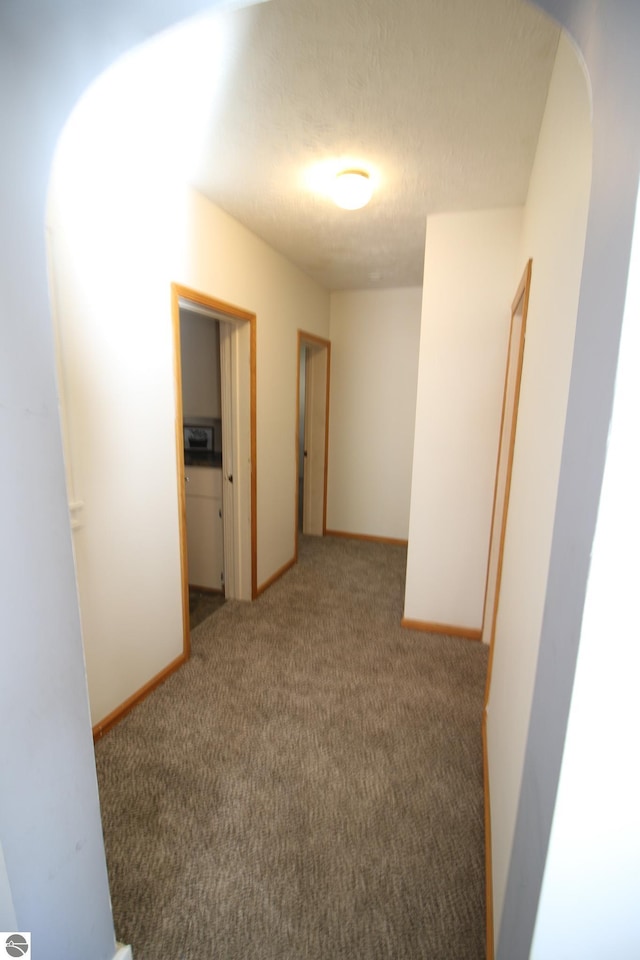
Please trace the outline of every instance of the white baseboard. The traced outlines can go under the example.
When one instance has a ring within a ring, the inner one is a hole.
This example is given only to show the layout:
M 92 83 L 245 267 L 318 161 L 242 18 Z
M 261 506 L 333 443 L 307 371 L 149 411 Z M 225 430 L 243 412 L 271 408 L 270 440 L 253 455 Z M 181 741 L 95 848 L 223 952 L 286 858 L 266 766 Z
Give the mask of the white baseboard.
M 114 956 L 113 960 L 133 960 L 133 955 L 132 951 L 131 946 L 117 943 L 117 950 Z

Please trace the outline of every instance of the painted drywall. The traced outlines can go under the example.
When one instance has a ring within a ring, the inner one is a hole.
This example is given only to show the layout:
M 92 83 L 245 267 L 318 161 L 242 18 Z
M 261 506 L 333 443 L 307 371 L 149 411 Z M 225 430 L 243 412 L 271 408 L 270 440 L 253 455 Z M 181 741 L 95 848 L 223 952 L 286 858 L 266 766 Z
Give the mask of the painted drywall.
M 574 960 L 597 960 L 602 957 L 631 958 L 640 956 L 640 870 L 640 773 L 632 751 L 640 724 L 640 705 L 637 694 L 637 679 L 640 674 L 640 648 L 636 632 L 628 627 L 636 621 L 640 560 L 637 545 L 640 534 L 640 459 L 636 445 L 627 442 L 637 429 L 637 412 L 640 407 L 640 212 L 636 207 L 634 238 L 606 468 L 598 516 L 565 750 L 532 952 L 534 960 L 560 956 Z M 609 558 L 617 553 L 619 562 L 612 564 Z M 615 816 L 602 816 L 614 806 Z M 608 706 L 602 711 L 603 694 Z
M 421 287 L 371 291 L 345 291 L 332 294 L 330 332 L 332 344 L 327 513 L 327 529 L 344 532 L 401 539 L 407 539 L 421 302 Z
M 640 11 L 636 3 L 540 0 L 573 33 L 584 56 L 592 92 L 593 160 L 589 211 L 568 404 L 546 594 L 519 801 L 497 949 L 500 960 L 530 955 L 533 946 L 535 958 L 637 957 L 640 936 L 638 910 L 638 784 L 628 765 L 637 752 L 638 706 L 632 683 L 637 654 L 637 546 L 639 531 L 637 498 L 637 389 L 632 386 L 638 370 L 637 295 L 632 288 L 625 317 L 628 279 L 637 284 L 636 260 L 630 275 L 629 264 L 640 167 L 640 104 L 630 93 L 640 87 Z M 539 901 L 546 862 L 548 871 Z M 558 910 L 562 911 L 562 930 L 558 926 Z M 550 899 L 558 894 L 557 910 Z M 512 705 L 508 718 L 518 716 Z
M 189 417 L 200 417 L 221 418 L 220 361 L 219 323 L 201 314 L 180 309 L 181 366 L 183 413 L 185 419 Z
M 592 139 L 589 94 L 582 67 L 568 38 L 561 38 L 533 167 L 523 225 L 520 259 L 533 258 L 532 277 L 500 595 L 493 655 L 492 685 L 487 714 L 487 728 L 491 801 L 495 928 L 499 930 L 519 794 L 546 589 L 582 267 L 591 175 Z
M 523 210 L 514 209 L 433 215 L 427 224 L 411 500 L 408 556 L 404 614 L 407 619 L 473 629 L 481 627 L 510 316 L 510 307 L 524 263 L 519 253 Z
M 55 142 L 75 101 L 95 74 L 129 46 L 175 19 L 206 5 L 192 0 L 176 0 L 135 10 L 124 0 L 99 5 L 60 0 L 54 9 L 46 2 L 0 6 L 0 113 L 6 149 L 0 152 L 0 330 L 0 502 L 2 506 L 2 536 L 0 540 L 0 591 L 2 666 L 0 673 L 2 788 L 0 795 L 0 835 L 18 926 L 32 932 L 33 955 L 60 960 L 111 960 L 116 953 L 98 801 L 63 462 L 44 234 L 46 197 Z
M 97 808 L 64 482 L 43 238 L 45 197 L 55 140 L 74 101 L 90 78 L 121 51 L 154 30 L 211 2 L 178 0 L 152 5 L 120 0 L 100 5 L 58 0 L 54 13 L 48 3 L 32 2 L 0 8 L 0 111 L 9 148 L 0 152 L 0 184 L 4 185 L 0 223 L 0 314 L 4 347 L 0 353 L 0 444 L 13 455 L 0 458 L 0 501 L 4 505 L 0 587 L 4 630 L 0 696 L 3 707 L 0 743 L 3 760 L 12 773 L 0 795 L 0 831 L 19 922 L 35 931 L 51 958 L 112 958 L 113 942 Z M 536 915 L 575 670 L 588 566 L 604 465 L 638 182 L 640 121 L 637 98 L 628 94 L 639 87 L 637 48 L 640 44 L 637 4 L 610 0 L 538 0 L 576 33 L 586 57 L 594 92 L 595 142 L 592 197 L 548 586 L 521 793 L 500 942 L 504 957 L 527 956 Z M 614 740 L 628 758 L 636 750 L 637 722 L 618 726 L 619 676 L 606 685 L 581 673 L 574 686 L 594 706 L 607 750 Z M 619 812 L 618 787 L 624 787 L 624 768 L 616 764 L 606 772 L 611 790 L 597 813 L 603 823 L 613 823 Z M 579 919 L 582 930 L 617 922 L 608 895 Z M 623 630 L 634 636 L 636 583 L 625 583 L 614 601 L 624 597 Z M 611 543 L 601 539 L 596 551 L 617 573 L 622 533 Z M 629 888 L 615 872 L 618 848 L 602 846 L 617 895 Z M 592 754 L 589 728 L 575 724 L 580 743 L 567 742 L 567 754 L 578 747 Z M 625 527 L 636 544 L 640 535 L 630 501 L 624 504 Z M 46 602 L 33 603 L 33 584 L 46 584 Z M 599 875 L 604 865 L 599 858 L 583 868 Z M 622 437 L 635 450 L 635 426 Z M 636 895 L 632 918 L 625 898 L 626 921 L 637 922 Z M 620 478 L 609 494 L 618 499 Z M 541 913 L 538 935 L 549 919 Z M 640 359 L 632 352 L 634 371 Z
M 257 555 L 258 586 L 294 558 L 295 538 L 297 328 L 302 317 L 308 332 L 326 337 L 329 326 L 329 294 L 199 194 L 184 187 L 174 169 L 158 168 L 150 175 L 149 152 L 154 150 L 153 126 L 141 128 L 140 142 L 132 143 L 128 111 L 137 109 L 135 65 L 130 57 L 119 69 L 102 79 L 79 107 L 61 143 L 52 190 L 49 224 L 73 499 L 84 503 L 75 535 L 75 549 L 92 718 L 96 724 L 181 654 L 182 642 L 174 392 L 170 287 L 173 281 L 257 314 Z M 113 109 L 113 89 L 126 90 L 126 100 Z M 128 152 L 122 157 L 123 131 L 128 132 Z M 89 169 L 94 173 L 87 181 L 77 171 Z

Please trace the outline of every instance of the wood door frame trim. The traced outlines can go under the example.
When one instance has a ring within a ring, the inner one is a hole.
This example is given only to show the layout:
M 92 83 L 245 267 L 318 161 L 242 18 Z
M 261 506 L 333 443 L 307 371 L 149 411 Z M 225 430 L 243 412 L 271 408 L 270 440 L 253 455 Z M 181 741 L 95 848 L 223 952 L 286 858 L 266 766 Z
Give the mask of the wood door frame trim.
M 513 318 L 521 300 L 523 304 L 521 339 L 518 356 L 518 371 L 514 394 L 514 410 L 513 423 L 507 457 L 507 471 L 504 496 L 505 504 L 502 520 L 498 550 L 498 564 L 496 574 L 496 591 L 493 605 L 491 634 L 488 641 L 489 652 L 484 700 L 484 708 L 487 708 L 492 674 L 495 633 L 503 564 L 504 549 L 510 494 L 517 425 L 528 309 L 532 271 L 532 258 L 527 263 L 511 306 L 509 342 L 507 357 L 510 357 L 511 340 L 513 333 Z M 505 418 L 507 395 L 508 365 L 505 380 L 497 461 L 488 556 L 487 563 L 487 580 L 485 586 L 484 608 L 488 591 L 490 554 L 495 520 L 495 513 L 498 491 L 498 472 Z M 485 623 L 483 615 L 482 634 L 484 638 Z
M 480 641 L 482 635 L 480 630 L 473 628 L 435 622 L 417 620 L 403 617 L 400 624 L 403 628 L 440 635 L 453 636 L 472 641 Z
M 325 529 L 325 535 L 339 538 L 363 541 L 404 547 L 408 547 L 408 540 L 406 539 L 377 535 L 367 534 L 331 529 Z
M 327 352 L 325 408 L 325 423 L 323 512 L 322 526 L 323 536 L 327 533 L 326 523 L 327 511 L 328 471 L 329 429 L 331 354 L 331 341 L 313 334 L 309 333 L 298 328 L 297 333 L 296 368 L 296 404 L 294 457 L 295 467 L 295 540 L 293 563 L 297 563 L 299 547 L 298 513 L 299 507 L 299 482 L 298 469 L 300 398 L 300 353 L 302 344 L 307 343 L 326 348 Z
M 178 501 L 180 561 L 183 633 L 183 661 L 190 658 L 189 596 L 186 529 L 186 494 L 183 479 L 185 471 L 184 454 L 181 353 L 180 320 L 179 300 L 182 288 L 172 283 L 171 290 L 174 390 L 176 462 Z
M 94 743 L 101 738 L 121 720 L 139 703 L 164 682 L 188 660 L 188 655 L 183 652 L 180 656 L 173 661 L 100 721 L 93 726 L 92 731 Z
M 493 893 L 492 829 L 487 720 L 493 666 L 495 633 L 503 563 L 503 559 L 515 444 L 528 310 L 532 272 L 532 259 L 529 259 L 512 302 L 508 352 L 509 358 L 513 331 L 513 318 L 520 302 L 523 301 L 522 333 L 518 359 L 518 373 L 514 397 L 514 417 L 512 433 L 509 446 L 505 487 L 505 510 L 503 515 L 499 546 L 498 565 L 496 573 L 496 594 L 494 599 L 493 622 L 490 639 L 482 718 L 483 785 L 484 789 L 486 936 L 486 960 L 494 960 L 495 944 Z M 489 562 L 494 528 L 498 481 L 498 470 L 504 425 L 508 376 L 507 368 L 503 401 L 493 506 L 485 591 L 484 610 L 488 588 Z M 482 636 L 485 627 L 483 615 Z
M 174 369 L 176 456 L 180 537 L 180 557 L 182 584 L 183 622 L 183 648 L 185 660 L 190 656 L 190 644 L 186 520 L 186 496 L 182 479 L 184 475 L 184 464 L 181 353 L 180 330 L 180 299 L 186 300 L 227 317 L 232 321 L 249 323 L 250 433 L 251 481 L 250 485 L 251 537 L 251 599 L 257 598 L 257 506 L 256 431 L 256 314 L 178 283 L 171 283 Z
M 267 590 L 295 565 L 297 558 L 293 558 L 288 561 L 273 574 L 263 583 L 258 588 L 258 596 L 262 595 Z

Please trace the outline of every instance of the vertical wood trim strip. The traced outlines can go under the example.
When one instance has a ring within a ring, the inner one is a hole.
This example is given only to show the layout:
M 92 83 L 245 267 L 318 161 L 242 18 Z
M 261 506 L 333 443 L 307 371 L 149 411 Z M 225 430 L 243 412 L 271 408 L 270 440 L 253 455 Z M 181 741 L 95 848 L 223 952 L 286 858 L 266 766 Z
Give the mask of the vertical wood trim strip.
M 186 503 L 183 426 L 181 352 L 179 288 L 173 283 L 171 289 L 174 367 L 175 416 L 176 460 L 178 495 L 179 531 L 183 632 L 183 656 L 186 661 L 190 655 L 190 637 L 187 542 L 186 521 Z
M 495 633 L 502 574 L 504 548 L 517 424 L 529 298 L 532 272 L 532 260 L 529 259 L 512 304 L 509 356 L 513 329 L 513 317 L 522 301 L 522 327 L 517 366 L 517 375 L 514 397 L 514 415 L 509 445 L 504 497 L 505 502 L 500 533 L 498 564 L 496 574 L 496 589 L 491 616 L 492 620 L 489 641 L 489 651 L 482 723 L 484 796 L 485 840 L 486 929 L 486 950 L 487 960 L 494 960 L 495 950 L 493 914 L 493 888 L 489 753 L 487 726 L 487 714 L 491 686 L 495 641 Z M 502 433 L 504 426 L 507 378 L 505 378 L 505 399 L 503 403 L 503 410 L 499 452 L 502 445 Z M 498 477 L 497 468 L 491 536 L 493 536 Z M 485 607 L 487 593 L 485 589 Z M 485 626 L 483 619 L 483 634 Z
M 300 356 L 302 345 L 302 332 L 298 328 L 297 333 L 296 368 L 296 412 L 294 432 L 294 457 L 295 479 L 295 508 L 294 529 L 295 533 L 294 538 L 294 563 L 298 563 L 299 549 L 299 466 L 298 462 L 299 454 L 299 430 L 300 408 Z
M 256 373 L 257 369 L 257 322 L 255 314 L 251 314 L 248 318 L 250 323 L 250 394 L 251 468 L 251 590 L 252 600 L 258 596 L 257 556 L 257 432 L 256 415 L 257 393 Z
M 507 391 L 509 380 L 509 362 L 513 332 L 513 323 L 511 318 L 507 350 L 507 363 L 505 371 L 498 448 L 496 463 L 490 532 L 487 560 L 487 572 L 483 602 L 483 619 L 481 627 L 481 631 L 484 639 L 487 599 L 489 588 L 489 582 L 491 559 L 491 554 L 496 518 L 496 509 L 498 501 L 499 477 L 499 471 L 507 402 Z
M 300 389 L 299 378 L 301 346 L 305 343 L 326 348 L 325 395 L 324 462 L 323 469 L 323 496 L 322 527 L 323 535 L 327 534 L 326 524 L 327 508 L 328 474 L 329 424 L 331 348 L 330 340 L 306 332 L 298 329 L 297 334 L 297 363 L 298 367 L 297 378 L 296 423 L 296 493 L 295 538 L 295 556 L 296 562 L 298 557 L 298 513 L 299 505 L 298 501 L 297 446 L 297 435 L 300 412 L 299 407 L 299 397 Z
M 532 259 L 527 264 L 512 305 L 512 318 L 515 313 L 521 300 L 523 305 L 522 327 L 517 366 L 517 370 L 514 400 L 514 414 L 507 458 L 507 471 L 504 496 L 505 504 L 503 512 L 498 551 L 498 564 L 496 574 L 496 587 L 491 618 L 491 629 L 489 639 L 489 653 L 484 703 L 485 709 L 488 705 L 493 664 L 495 632 L 501 584 L 505 540 L 512 475 L 513 459 L 517 427 L 519 401 L 526 331 L 526 326 L 531 278 L 532 272 Z M 483 621 L 483 632 L 485 626 Z
M 326 535 L 327 523 L 328 474 L 329 429 L 330 399 L 331 350 L 331 342 L 327 341 L 326 380 L 325 432 L 324 469 L 323 519 L 322 524 L 323 535 Z

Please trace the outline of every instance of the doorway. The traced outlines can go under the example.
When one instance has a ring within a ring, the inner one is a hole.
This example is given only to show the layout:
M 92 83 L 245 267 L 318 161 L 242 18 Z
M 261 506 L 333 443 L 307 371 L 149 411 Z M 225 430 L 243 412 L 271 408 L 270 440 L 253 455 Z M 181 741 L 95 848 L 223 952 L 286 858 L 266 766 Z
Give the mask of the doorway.
M 326 527 L 330 363 L 331 345 L 329 341 L 298 330 L 298 367 L 297 390 L 296 445 L 297 480 L 296 487 L 296 559 L 298 552 L 298 533 L 320 536 L 324 535 Z
M 505 538 L 510 491 L 525 340 L 527 314 L 533 261 L 529 260 L 512 304 L 511 318 L 500 435 L 494 494 L 494 499 L 486 582 L 482 634 L 483 641 L 490 645 L 487 692 L 489 688 L 492 657 L 500 592 Z
M 172 284 L 172 309 L 174 333 L 174 368 L 176 403 L 176 439 L 184 641 L 185 653 L 190 650 L 189 585 L 211 587 L 211 566 L 220 571 L 213 583 L 228 598 L 250 600 L 256 597 L 257 564 L 256 559 L 256 468 L 255 315 L 188 288 Z M 188 400 L 194 409 L 185 409 L 184 403 L 181 316 L 197 317 L 209 332 L 210 342 L 218 345 L 211 363 L 217 372 L 218 385 L 200 384 L 200 398 Z M 196 531 L 198 540 L 191 550 L 191 564 L 196 579 L 190 577 L 189 530 Z M 190 435 L 196 438 L 194 454 L 187 453 Z M 196 470 L 205 461 L 214 469 Z M 201 565 L 202 546 L 207 557 L 206 566 Z M 208 580 L 204 585 L 196 583 L 198 577 Z

